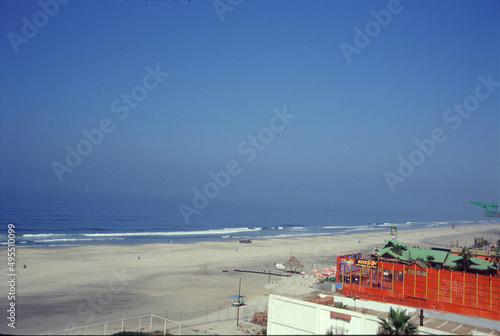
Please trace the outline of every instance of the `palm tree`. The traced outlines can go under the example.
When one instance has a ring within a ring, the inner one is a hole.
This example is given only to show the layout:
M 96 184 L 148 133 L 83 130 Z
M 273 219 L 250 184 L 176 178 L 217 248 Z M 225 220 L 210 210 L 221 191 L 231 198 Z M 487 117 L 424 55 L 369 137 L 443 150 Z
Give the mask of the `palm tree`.
M 492 261 L 494 265 L 494 266 L 497 270 L 500 269 L 500 254 L 499 252 L 495 252 L 490 256 L 492 257 Z
M 461 262 L 463 269 L 464 272 L 467 272 L 467 268 L 471 263 L 471 259 L 473 256 L 472 251 L 469 249 L 465 247 L 459 253 L 460 256 L 462 257 Z
M 484 247 L 489 245 L 489 241 L 487 240 L 483 240 L 477 244 L 478 249 L 479 248 Z
M 399 309 L 395 310 L 390 306 L 390 311 L 387 319 L 385 318 L 380 318 L 379 327 L 377 334 L 380 335 L 416 335 L 418 330 L 417 325 L 409 322 L 410 316 L 406 315 L 406 309 L 401 310 Z
M 335 304 L 334 302 L 334 307 L 342 309 L 348 309 L 348 306 L 344 304 L 341 302 L 336 302 Z
M 393 245 L 393 247 L 391 249 L 395 254 L 402 255 L 402 253 L 404 249 L 405 248 L 401 245 Z

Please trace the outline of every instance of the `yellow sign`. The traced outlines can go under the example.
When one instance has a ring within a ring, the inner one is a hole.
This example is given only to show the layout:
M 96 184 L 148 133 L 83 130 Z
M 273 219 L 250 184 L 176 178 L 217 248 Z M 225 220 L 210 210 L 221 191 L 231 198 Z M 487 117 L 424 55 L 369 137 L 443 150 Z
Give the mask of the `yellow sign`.
M 359 267 L 376 268 L 378 268 L 378 262 L 377 260 L 373 260 L 357 259 L 356 262 L 356 266 Z

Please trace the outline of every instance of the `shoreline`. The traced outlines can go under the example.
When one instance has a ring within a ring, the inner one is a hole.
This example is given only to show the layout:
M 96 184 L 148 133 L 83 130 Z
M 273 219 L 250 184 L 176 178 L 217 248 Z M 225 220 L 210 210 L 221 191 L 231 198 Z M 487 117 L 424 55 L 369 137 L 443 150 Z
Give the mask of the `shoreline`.
M 241 239 L 234 236 L 231 238 L 217 238 L 202 240 L 190 241 L 182 240 L 186 238 L 166 239 L 171 241 L 138 242 L 134 244 L 133 240 L 123 239 L 123 242 L 116 243 L 88 244 L 77 244 L 33 245 L 17 244 L 15 248 L 25 248 L 29 249 L 38 248 L 47 249 L 69 247 L 104 246 L 128 246 L 147 245 L 162 244 L 167 245 L 174 244 L 191 244 L 215 242 L 220 243 L 231 243 Z M 303 234 L 280 236 L 281 235 L 263 237 L 247 235 L 241 235 L 244 239 L 249 239 L 253 241 L 265 241 L 270 240 L 314 238 L 329 236 L 338 236 L 358 234 L 376 234 L 388 232 L 390 227 L 387 225 L 382 226 L 374 226 L 373 229 L 369 228 L 357 229 L 353 225 L 353 229 L 343 232 L 331 232 Z M 457 229 L 468 225 L 472 227 L 486 225 L 493 225 L 500 224 L 500 222 L 495 223 L 494 220 L 484 221 L 486 220 L 478 220 L 476 221 L 458 221 L 424 222 L 411 222 L 414 223 L 435 223 L 433 225 L 422 227 L 409 227 L 402 223 L 383 223 L 386 224 L 393 224 L 398 227 L 398 232 L 413 230 L 424 230 L 438 228 L 450 228 L 453 223 Z M 8 245 L 0 245 L 0 251 Z M 49 235 L 53 233 L 40 233 L 44 235 Z M 23 235 L 16 236 L 22 238 Z M 123 233 L 115 233 L 119 235 Z
M 108 321 L 151 314 L 174 317 L 181 312 L 208 309 L 230 305 L 229 295 L 238 294 L 238 280 L 242 278 L 242 294 L 246 296 L 249 305 L 265 303 L 270 293 L 286 295 L 309 295 L 312 290 L 307 281 L 298 276 L 286 278 L 249 273 L 233 272 L 237 268 L 264 270 L 274 269 L 275 263 L 283 263 L 292 255 L 304 264 L 304 269 L 308 275 L 313 268 L 334 267 L 336 254 L 352 252 L 371 252 L 375 246 L 383 245 L 385 239 L 393 238 L 388 231 L 353 233 L 336 235 L 255 240 L 252 244 L 241 244 L 237 241 L 215 241 L 171 244 L 167 243 L 128 245 L 95 245 L 48 248 L 17 248 L 17 321 L 15 330 L 8 329 L 5 323 L 0 325 L 0 333 L 12 333 L 31 334 L 61 331 L 70 326 L 83 326 Z M 483 236 L 496 242 L 500 237 L 500 226 L 496 224 L 484 224 L 467 227 L 457 226 L 454 230 L 450 227 L 398 230 L 398 240 L 409 245 L 446 247 L 451 240 L 470 244 L 475 236 Z M 7 290 L 7 283 L 1 283 L 0 289 L 4 294 Z

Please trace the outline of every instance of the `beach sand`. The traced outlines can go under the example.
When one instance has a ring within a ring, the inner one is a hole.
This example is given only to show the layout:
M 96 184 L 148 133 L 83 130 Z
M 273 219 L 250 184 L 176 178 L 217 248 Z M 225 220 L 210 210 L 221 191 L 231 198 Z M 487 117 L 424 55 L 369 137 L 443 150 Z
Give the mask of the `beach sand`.
M 238 282 L 242 279 L 241 293 L 246 295 L 248 305 L 266 303 L 268 293 L 303 296 L 312 292 L 310 286 L 312 279 L 304 280 L 299 276 L 283 279 L 279 277 L 247 273 L 233 272 L 235 268 L 266 270 L 274 270 L 275 262 L 283 264 L 292 254 L 305 265 L 304 270 L 310 274 L 311 269 L 334 266 L 336 254 L 354 252 L 371 252 L 375 246 L 383 245 L 384 239 L 391 239 L 388 232 L 354 233 L 339 235 L 278 239 L 255 240 L 250 244 L 242 244 L 236 241 L 170 244 L 92 246 L 56 248 L 17 248 L 16 319 L 16 329 L 9 328 L 5 319 L 0 326 L 0 333 L 27 334 L 36 334 L 60 331 L 70 327 L 89 325 L 112 320 L 152 314 L 171 318 L 179 313 L 227 306 L 232 301 L 228 295 L 238 294 Z M 398 240 L 411 246 L 428 247 L 449 247 L 450 242 L 459 240 L 461 246 L 473 243 L 473 237 L 483 236 L 496 242 L 500 237 L 500 228 L 498 224 L 429 228 L 422 230 L 398 230 Z M 229 322 L 219 323 L 221 330 L 217 331 L 217 325 L 200 326 L 197 330 L 214 334 L 244 333 L 231 328 Z M 7 283 L 3 281 L 0 285 L 0 293 L 8 293 Z M 1 294 L 2 308 L 7 306 L 7 295 Z

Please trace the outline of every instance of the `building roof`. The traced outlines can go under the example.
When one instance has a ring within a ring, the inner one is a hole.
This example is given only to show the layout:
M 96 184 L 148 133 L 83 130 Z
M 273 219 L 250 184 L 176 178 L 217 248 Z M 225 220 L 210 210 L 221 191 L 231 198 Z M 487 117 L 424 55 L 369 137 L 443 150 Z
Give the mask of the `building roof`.
M 410 259 L 415 260 L 420 258 L 426 260 L 427 260 L 427 256 L 432 256 L 435 258 L 431 262 L 438 263 L 444 263 L 445 260 L 448 254 L 448 252 L 436 250 L 423 249 L 419 248 L 411 247 L 398 241 L 394 239 L 392 240 L 385 240 L 385 246 L 379 250 L 379 255 L 382 256 L 385 254 L 393 258 L 397 258 L 402 260 L 409 261 Z M 401 256 L 392 250 L 393 246 L 397 246 L 398 245 L 402 246 Z
M 493 263 L 482 259 L 477 257 L 471 257 L 470 260 L 470 265 L 468 265 L 468 268 L 474 270 L 482 270 L 493 269 Z M 444 264 L 443 262 L 443 266 L 456 267 L 462 267 L 462 260 L 461 256 L 452 254 L 449 254 L 448 258 L 446 260 Z
M 400 260 L 409 262 L 419 259 L 426 261 L 428 256 L 431 256 L 435 258 L 431 261 L 434 264 L 441 264 L 444 266 L 451 267 L 462 268 L 461 256 L 444 251 L 426 249 L 414 247 L 408 247 L 408 245 L 402 243 L 395 239 L 385 241 L 384 247 L 378 249 L 377 255 L 386 258 L 396 258 Z M 470 257 L 471 264 L 467 267 L 472 270 L 485 271 L 491 269 L 495 269 L 492 262 L 483 260 L 483 259 L 476 257 Z M 402 253 L 398 254 L 392 249 L 399 245 Z

